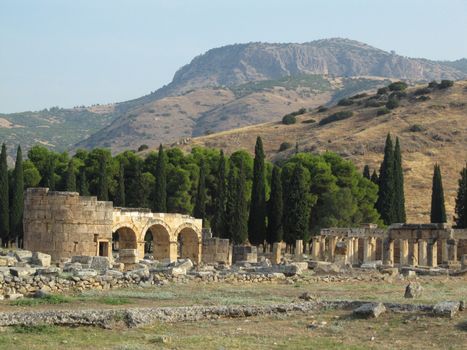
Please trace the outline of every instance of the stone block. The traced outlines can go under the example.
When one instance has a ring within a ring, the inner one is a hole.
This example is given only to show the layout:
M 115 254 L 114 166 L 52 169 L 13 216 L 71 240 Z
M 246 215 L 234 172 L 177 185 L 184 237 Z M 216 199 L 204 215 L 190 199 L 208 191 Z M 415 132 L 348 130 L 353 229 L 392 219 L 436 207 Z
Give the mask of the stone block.
M 35 268 L 25 267 L 14 267 L 10 268 L 10 274 L 13 276 L 18 277 L 22 277 L 31 276 L 35 274 L 36 273 L 36 269 Z
M 72 256 L 71 259 L 71 263 L 89 264 L 89 266 L 92 262 L 93 257 L 91 256 Z
M 6 298 L 10 300 L 16 300 L 21 299 L 25 296 L 23 294 L 19 293 L 10 293 L 12 294 L 8 294 L 7 293 Z
M 386 307 L 381 303 L 367 303 L 362 305 L 353 311 L 353 314 L 356 316 L 366 318 L 377 318 L 386 311 Z
M 407 298 L 420 298 L 422 294 L 423 290 L 423 287 L 417 282 L 410 282 L 406 287 L 404 297 Z
M 82 278 L 87 278 L 94 277 L 98 275 L 98 273 L 96 270 L 88 269 L 82 269 L 84 270 L 79 270 L 74 272 L 74 276 L 76 276 Z
M 10 266 L 14 266 L 17 261 L 14 257 L 8 256 L 0 256 L 0 266 L 4 266 L 5 267 Z
M 90 266 L 90 268 L 96 270 L 100 271 L 104 271 L 110 268 L 111 264 L 110 265 L 110 260 L 108 257 L 100 256 L 93 256 L 92 259 Z
M 32 264 L 44 267 L 49 267 L 51 263 L 51 255 L 46 254 L 39 252 L 34 252 L 32 256 L 31 264 L 32 262 Z
M 28 262 L 30 262 L 32 257 L 32 252 L 28 250 L 18 250 L 14 252 L 14 254 L 15 258 L 19 261 Z
M 449 317 L 451 318 L 453 317 L 459 312 L 460 308 L 460 302 L 452 301 L 444 301 L 435 305 L 433 309 L 433 312 L 435 316 L 445 317 Z
M 186 271 L 187 272 L 184 268 L 176 267 L 170 267 L 168 270 L 169 273 L 173 276 L 177 276 L 186 275 Z
M 187 258 L 188 259 L 182 259 L 178 260 L 178 261 L 175 266 L 179 268 L 182 268 L 186 270 L 184 271 L 188 271 L 192 269 L 194 265 L 193 264 L 191 260 Z
M 62 271 L 60 268 L 56 267 L 46 267 L 44 268 L 37 268 L 36 273 L 36 275 L 53 276 L 58 276 Z

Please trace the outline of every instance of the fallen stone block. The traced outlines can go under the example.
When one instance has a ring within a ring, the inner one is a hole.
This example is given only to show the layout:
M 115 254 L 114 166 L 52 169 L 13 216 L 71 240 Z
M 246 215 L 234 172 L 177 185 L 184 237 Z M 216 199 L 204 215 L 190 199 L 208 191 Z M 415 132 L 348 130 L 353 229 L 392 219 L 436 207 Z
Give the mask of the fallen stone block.
M 383 274 L 386 274 L 392 277 L 395 277 L 399 275 L 399 269 L 394 267 L 386 267 L 388 268 L 383 268 L 379 271 Z
M 6 267 L 10 266 L 14 266 L 17 261 L 17 259 L 11 256 L 0 256 L 0 266 L 4 266 Z
M 58 276 L 62 271 L 60 268 L 56 267 L 48 267 L 46 268 L 37 268 L 36 271 L 36 275 L 51 276 Z
M 460 308 L 460 302 L 452 301 L 444 301 L 435 305 L 433 309 L 433 312 L 435 316 L 445 317 L 449 317 L 451 318 L 453 317 L 459 312 Z
M 10 273 L 10 268 L 8 267 L 2 267 L 4 266 L 0 267 L 0 275 L 4 276 L 8 276 L 12 275 Z
M 386 307 L 381 303 L 367 303 L 362 305 L 353 311 L 353 313 L 355 316 L 367 318 L 377 318 L 386 311 Z
M 382 266 L 382 261 L 380 260 L 374 260 L 376 261 L 365 262 L 361 264 L 360 268 L 365 269 L 377 269 Z
M 51 257 L 50 255 L 39 252 L 34 252 L 32 256 L 31 262 L 32 264 L 44 267 L 49 267 L 51 264 Z
M 82 264 L 77 262 L 72 263 L 70 262 L 66 262 L 63 268 L 64 273 L 65 272 L 71 272 L 73 273 L 79 270 L 82 270 L 83 268 Z
M 90 268 L 96 270 L 100 271 L 104 271 L 110 268 L 111 264 L 110 265 L 110 260 L 108 257 L 100 256 L 94 256 L 91 261 Z
M 89 278 L 94 277 L 98 275 L 98 273 L 96 270 L 86 269 L 82 269 L 84 270 L 79 270 L 74 272 L 74 274 L 76 277 L 85 278 Z
M 176 267 L 172 267 L 168 269 L 168 272 L 173 276 L 177 276 L 186 275 L 186 270 L 184 268 Z
M 90 265 L 92 262 L 93 257 L 91 256 L 72 256 L 71 259 L 71 263 L 75 263 L 86 264 Z
M 119 279 L 123 277 L 123 272 L 115 270 L 110 270 L 110 269 L 105 272 L 106 276 L 110 276 L 110 277 Z
M 417 282 L 410 282 L 406 287 L 404 297 L 407 298 L 417 298 L 421 297 L 423 291 L 423 287 Z
M 25 296 L 23 294 L 19 293 L 10 293 L 12 294 L 8 294 L 7 293 L 6 298 L 10 300 L 16 300 L 21 299 Z
M 25 267 L 11 267 L 10 269 L 10 273 L 12 276 L 19 277 L 31 276 L 35 274 L 36 273 L 36 269 L 35 268 Z
M 185 269 L 185 271 L 188 271 L 192 269 L 194 265 L 192 261 L 191 260 L 187 258 L 188 259 L 184 259 L 178 260 L 177 264 L 175 265 L 176 267 Z
M 337 265 L 333 263 L 327 263 L 325 264 L 321 262 L 314 268 L 314 271 L 317 273 L 332 274 L 338 274 L 341 272 L 341 268 Z
M 29 262 L 30 262 L 32 258 L 32 252 L 27 250 L 17 250 L 14 252 L 14 256 L 18 261 Z

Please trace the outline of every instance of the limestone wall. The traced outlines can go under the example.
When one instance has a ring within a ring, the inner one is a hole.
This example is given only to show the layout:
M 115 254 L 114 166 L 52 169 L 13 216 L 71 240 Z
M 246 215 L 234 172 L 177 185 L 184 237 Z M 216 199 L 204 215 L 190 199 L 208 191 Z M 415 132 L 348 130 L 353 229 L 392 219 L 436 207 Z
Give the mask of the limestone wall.
M 77 192 L 60 192 L 50 191 L 46 188 L 30 188 L 26 191 L 23 223 L 24 229 L 24 249 L 43 252 L 51 255 L 53 262 L 76 255 L 88 255 L 92 256 L 99 255 L 99 247 L 102 255 L 111 255 L 112 224 L 113 216 L 113 202 L 98 201 L 96 197 L 81 197 Z
M 202 245 L 202 261 L 209 264 L 212 263 L 223 263 L 227 265 L 231 265 L 232 261 L 232 248 L 228 239 L 212 238 L 204 239 Z

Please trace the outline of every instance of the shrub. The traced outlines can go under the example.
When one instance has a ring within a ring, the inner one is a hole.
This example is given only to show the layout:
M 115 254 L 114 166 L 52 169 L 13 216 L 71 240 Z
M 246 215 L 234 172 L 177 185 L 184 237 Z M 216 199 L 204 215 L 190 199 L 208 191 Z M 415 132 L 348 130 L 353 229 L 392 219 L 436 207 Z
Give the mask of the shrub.
M 384 115 L 390 113 L 390 109 L 389 109 L 385 107 L 384 108 L 378 109 L 377 113 L 377 117 L 378 116 Z
M 409 129 L 410 132 L 420 132 L 425 130 L 425 127 L 421 126 L 423 125 L 418 124 L 414 124 L 410 126 Z
M 348 106 L 353 104 L 354 102 L 352 100 L 344 98 L 344 99 L 339 100 L 337 104 L 339 106 Z
M 318 108 L 318 112 L 320 113 L 325 112 L 329 109 L 327 107 L 321 106 L 319 107 Z
M 288 142 L 285 142 L 281 143 L 281 144 L 279 148 L 279 152 L 285 151 L 286 150 L 292 147 L 292 144 Z
M 140 145 L 137 151 L 140 152 L 145 150 L 149 148 L 148 145 L 144 144 Z
M 282 124 L 287 125 L 295 124 L 296 122 L 296 117 L 294 115 L 288 114 L 289 115 L 285 115 L 282 119 Z
M 385 106 L 386 106 L 387 109 L 394 109 L 398 107 L 399 107 L 399 100 L 396 98 L 393 98 L 389 99 Z
M 383 88 L 379 88 L 377 91 L 377 95 L 383 95 L 388 93 L 389 91 L 388 87 L 381 87 Z
M 381 101 L 372 99 L 367 101 L 366 100 L 365 107 L 379 107 L 384 106 L 386 102 L 385 101 Z
M 429 89 L 430 88 L 438 88 L 438 83 L 434 80 L 432 81 L 428 84 Z
M 388 87 L 390 91 L 401 91 L 405 90 L 408 86 L 407 83 L 400 81 L 399 82 L 395 82 L 390 84 Z
M 407 97 L 407 93 L 402 91 L 394 91 L 396 92 L 392 92 L 389 96 L 388 99 L 397 98 L 397 99 L 401 99 Z
M 309 119 L 302 121 L 302 123 L 307 124 L 311 124 L 316 122 L 316 120 L 312 119 Z
M 351 111 L 341 111 L 336 113 L 335 113 L 327 117 L 322 119 L 319 123 L 319 125 L 324 125 L 337 121 L 343 120 L 349 118 L 353 115 L 353 112 Z
M 421 102 L 426 101 L 431 99 L 430 96 L 422 95 L 423 96 L 418 96 L 420 97 L 416 98 L 416 100 Z
M 432 91 L 429 87 L 426 87 L 418 89 L 414 92 L 415 97 L 416 96 L 423 95 L 431 93 Z
M 361 94 L 357 94 L 349 98 L 352 99 L 360 99 L 368 96 L 368 94 L 366 93 L 359 93 Z
M 454 82 L 451 80 L 442 80 L 440 84 L 438 86 L 439 89 L 445 89 L 453 86 Z

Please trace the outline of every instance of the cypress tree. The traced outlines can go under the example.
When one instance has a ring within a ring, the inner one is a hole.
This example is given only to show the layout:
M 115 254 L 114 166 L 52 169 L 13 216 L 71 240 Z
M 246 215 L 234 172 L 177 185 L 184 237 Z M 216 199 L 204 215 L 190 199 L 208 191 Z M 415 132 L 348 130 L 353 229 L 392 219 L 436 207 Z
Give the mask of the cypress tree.
M 116 206 L 119 207 L 124 207 L 125 205 L 125 186 L 124 171 L 124 167 L 123 163 L 120 163 L 118 178 L 118 186 L 114 201 Z
M 135 207 L 144 208 L 148 206 L 148 190 L 145 185 L 145 181 L 142 173 L 141 166 L 140 162 L 136 162 L 135 167 L 134 173 L 131 182 L 131 191 L 128 196 L 128 206 Z
M 281 241 L 283 236 L 282 217 L 283 219 L 283 199 L 281 177 L 281 172 L 279 166 L 274 166 L 272 172 L 271 187 L 271 191 L 270 198 L 268 202 L 268 215 L 267 238 L 267 242 L 270 244 Z
M 3 143 L 0 158 L 0 237 L 4 246 L 7 246 L 10 231 L 9 220 L 9 190 L 8 173 L 7 162 L 6 145 Z
M 367 178 L 369 181 L 371 178 L 370 173 L 370 169 L 368 165 L 365 165 L 363 171 L 363 177 Z
M 97 196 L 98 200 L 104 201 L 108 201 L 108 183 L 107 164 L 107 160 L 104 154 L 100 157 L 99 168 L 98 187 L 97 192 L 98 190 Z
M 16 159 L 15 166 L 13 174 L 13 181 L 12 198 L 10 218 L 10 240 L 13 241 L 18 238 L 21 238 L 23 233 L 23 224 L 22 220 L 23 218 L 24 196 L 24 179 L 22 157 L 22 151 L 20 146 L 18 146 Z
M 73 159 L 70 159 L 67 170 L 66 175 L 65 186 L 65 190 L 71 192 L 75 192 L 76 190 L 76 177 Z
M 154 204 L 154 208 L 153 208 L 155 212 L 167 212 L 167 193 L 166 186 L 167 188 L 166 171 L 166 157 L 163 148 L 162 144 L 160 144 L 157 162 L 156 167 L 156 178 L 155 189 Z
M 302 165 L 297 163 L 294 168 L 286 193 L 284 195 L 284 206 L 283 225 L 285 241 L 289 244 L 295 243 L 295 240 L 300 239 L 307 240 L 308 236 L 308 229 L 310 212 L 308 187 L 305 180 L 305 170 Z
M 228 237 L 236 244 L 243 244 L 247 242 L 248 238 L 248 215 L 246 197 L 246 180 L 243 162 L 241 161 L 237 170 L 233 164 L 231 164 L 229 175 L 229 187 L 227 205 L 226 204 L 227 209 Z
M 405 223 L 406 221 L 405 201 L 404 188 L 404 182 L 402 166 L 402 162 L 401 151 L 400 147 L 399 138 L 396 138 L 396 142 L 394 152 L 394 204 L 395 215 L 394 219 L 396 223 Z
M 376 207 L 384 223 L 388 225 L 395 222 L 394 195 L 394 153 L 393 146 L 390 134 L 388 134 L 386 140 L 384 152 L 384 158 L 380 168 L 378 200 L 377 199 Z
M 81 196 L 88 196 L 90 195 L 89 191 L 89 187 L 86 175 L 85 167 L 83 166 L 82 166 L 79 171 L 78 182 L 78 192 L 79 192 Z
M 54 191 L 55 189 L 55 161 L 56 163 L 55 157 L 53 154 L 49 154 L 47 161 L 45 172 L 45 186 L 49 188 L 49 190 Z
M 377 170 L 374 170 L 371 176 L 370 180 L 374 183 L 378 185 L 379 181 L 378 175 L 376 171 Z
M 253 180 L 251 196 L 251 200 L 248 224 L 249 240 L 251 244 L 256 245 L 264 243 L 266 236 L 266 216 L 265 173 L 264 154 L 262 140 L 258 135 L 256 142 L 253 175 Z
M 455 220 L 457 228 L 467 228 L 467 166 L 462 169 L 460 178 L 458 182 L 459 185 L 456 198 L 455 211 L 456 215 Z
M 432 188 L 431 213 L 430 218 L 432 223 L 443 223 L 447 222 L 446 217 L 445 205 L 444 200 L 444 193 L 443 189 L 441 173 L 439 164 L 435 164 L 434 168 Z
M 220 154 L 219 164 L 218 166 L 216 184 L 216 192 L 214 196 L 214 211 L 213 223 L 212 225 L 215 236 L 220 237 L 225 236 L 226 224 L 225 222 L 226 218 L 226 177 L 225 170 L 226 163 L 223 151 L 221 149 Z
M 200 166 L 198 184 L 197 188 L 197 192 L 195 201 L 194 214 L 195 217 L 204 220 L 206 215 L 206 197 L 205 174 L 206 172 L 204 159 L 201 159 Z
M 231 162 L 228 177 L 226 196 L 226 208 L 225 227 L 225 231 L 220 231 L 223 238 L 227 238 L 233 240 L 235 230 L 233 217 L 235 213 L 236 207 L 237 183 L 238 183 L 237 178 L 238 177 L 237 170 Z

